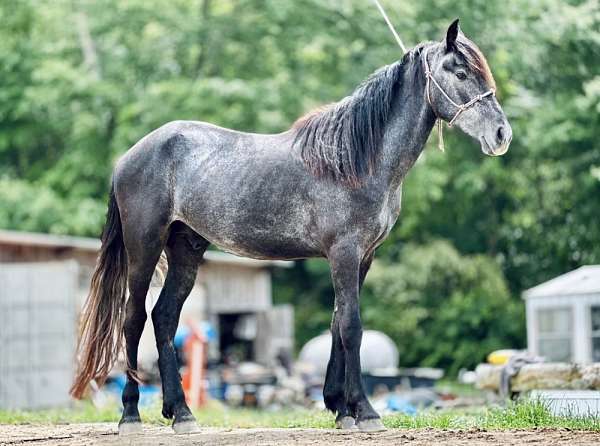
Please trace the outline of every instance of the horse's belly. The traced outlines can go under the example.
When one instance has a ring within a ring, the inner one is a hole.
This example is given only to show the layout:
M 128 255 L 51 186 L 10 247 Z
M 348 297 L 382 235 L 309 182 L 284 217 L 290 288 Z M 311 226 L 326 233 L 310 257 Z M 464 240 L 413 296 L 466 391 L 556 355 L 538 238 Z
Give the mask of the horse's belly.
M 240 244 L 232 244 L 212 243 L 223 251 L 239 256 L 262 260 L 293 260 L 314 257 L 318 257 L 322 255 L 319 251 L 300 246 L 280 245 L 282 246 L 269 245 L 258 247 L 248 246 L 244 246 Z
M 240 256 L 263 260 L 274 259 L 288 260 L 322 256 L 321 248 L 308 237 L 298 232 L 288 231 L 283 228 L 272 227 L 264 228 L 255 228 L 247 226 L 243 228 L 238 228 L 226 224 L 220 227 L 214 227 L 219 225 L 196 225 L 186 222 L 193 229 L 212 244 L 225 252 Z

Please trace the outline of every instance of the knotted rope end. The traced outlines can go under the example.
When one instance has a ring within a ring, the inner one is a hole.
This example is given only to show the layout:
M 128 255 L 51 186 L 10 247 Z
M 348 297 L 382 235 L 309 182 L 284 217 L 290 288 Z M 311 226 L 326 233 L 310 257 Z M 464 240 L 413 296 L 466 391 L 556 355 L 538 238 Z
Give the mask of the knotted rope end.
M 441 119 L 437 120 L 438 140 L 438 148 L 441 152 L 445 152 L 445 148 L 443 136 L 443 123 Z

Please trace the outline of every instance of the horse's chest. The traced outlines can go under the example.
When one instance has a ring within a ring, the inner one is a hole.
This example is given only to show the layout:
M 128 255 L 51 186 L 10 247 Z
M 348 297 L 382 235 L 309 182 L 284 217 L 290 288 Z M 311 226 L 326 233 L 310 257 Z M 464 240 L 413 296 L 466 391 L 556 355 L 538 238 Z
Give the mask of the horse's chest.
M 401 187 L 399 190 L 389 196 L 379 213 L 373 228 L 375 238 L 373 244 L 374 242 L 375 247 L 379 246 L 388 236 L 395 224 L 399 216 L 401 208 Z
M 374 239 L 373 243 L 376 247 L 380 245 L 387 237 L 391 231 L 394 225 L 398 215 L 391 212 L 386 212 L 381 218 L 379 222 L 374 229 L 373 233 Z

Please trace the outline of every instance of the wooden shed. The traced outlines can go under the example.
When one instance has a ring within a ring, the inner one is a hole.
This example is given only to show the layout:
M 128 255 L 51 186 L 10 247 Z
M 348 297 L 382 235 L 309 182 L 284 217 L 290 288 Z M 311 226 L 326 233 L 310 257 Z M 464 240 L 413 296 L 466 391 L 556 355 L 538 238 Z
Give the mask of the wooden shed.
M 548 361 L 587 363 L 600 361 L 600 265 L 584 266 L 525 291 L 523 295 L 526 305 L 526 316 L 528 348 L 532 353 L 545 357 Z
M 77 262 L 72 261 L 0 264 L 0 408 L 6 409 L 39 408 L 66 405 L 70 400 L 68 390 L 72 381 L 77 313 L 76 297 L 78 274 Z
M 213 343 L 210 354 L 217 361 L 229 344 L 237 342 L 245 346 L 249 359 L 267 365 L 272 364 L 280 349 L 293 349 L 293 308 L 288 305 L 273 307 L 272 300 L 271 273 L 273 268 L 290 266 L 292 262 L 254 260 L 214 251 L 206 251 L 205 262 L 199 270 L 195 285 L 183 309 L 181 319 L 182 323 L 190 319 L 209 321 L 218 333 L 217 342 Z M 76 282 L 73 301 L 77 312 L 86 298 L 100 243 L 98 239 L 0 230 L 0 271 L 8 270 L 7 263 L 19 263 L 25 266 L 37 263 L 68 262 L 75 265 Z M 152 329 L 146 329 L 140 345 L 140 362 L 153 361 L 156 355 Z M 147 301 L 147 311 L 151 310 L 160 293 L 160 281 L 153 281 Z M 33 295 L 27 298 L 34 301 L 44 296 Z

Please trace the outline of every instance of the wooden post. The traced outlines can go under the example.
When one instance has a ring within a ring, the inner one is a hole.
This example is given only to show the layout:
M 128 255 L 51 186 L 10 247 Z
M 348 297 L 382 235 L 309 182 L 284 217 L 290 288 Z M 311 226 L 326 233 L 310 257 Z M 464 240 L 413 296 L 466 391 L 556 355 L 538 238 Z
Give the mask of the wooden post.
M 205 337 L 197 323 L 189 322 L 189 326 L 191 331 L 190 335 L 186 340 L 184 344 L 184 352 L 186 357 L 187 363 L 182 379 L 182 383 L 188 405 L 192 408 L 198 408 L 206 403 L 206 384 L 207 341 Z

